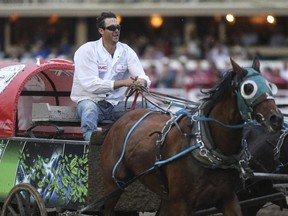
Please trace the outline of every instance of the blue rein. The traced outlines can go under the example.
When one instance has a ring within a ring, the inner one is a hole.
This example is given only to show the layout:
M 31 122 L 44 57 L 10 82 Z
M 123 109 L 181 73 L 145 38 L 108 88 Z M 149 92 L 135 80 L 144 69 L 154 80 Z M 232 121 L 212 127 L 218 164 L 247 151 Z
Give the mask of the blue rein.
M 156 111 L 151 111 L 149 112 L 148 112 L 137 121 L 131 128 L 127 134 L 125 138 L 120 158 L 114 166 L 112 172 L 112 177 L 114 181 L 117 185 L 119 189 L 123 190 L 125 189 L 121 186 L 126 184 L 125 183 L 125 182 L 120 181 L 115 177 L 115 173 L 118 166 L 122 160 L 124 156 L 128 140 L 132 133 L 139 124 L 149 115 L 153 112 L 155 112 Z M 186 149 L 169 158 L 164 160 L 156 161 L 153 166 L 142 172 L 139 176 L 141 176 L 144 174 L 154 170 L 159 167 L 167 164 L 173 161 L 202 146 L 202 143 L 195 143 Z M 250 121 L 246 123 L 237 125 L 228 125 L 221 122 L 215 119 L 209 117 L 201 116 L 194 116 L 184 110 L 186 109 L 183 109 L 176 112 L 176 116 L 177 115 L 185 114 L 186 115 L 194 121 L 211 121 L 219 124 L 225 127 L 232 128 L 242 128 L 248 124 L 255 124 L 255 121 Z
M 191 114 L 186 112 L 185 109 L 183 109 L 176 112 L 176 115 L 184 114 L 186 115 L 194 121 L 207 121 L 214 122 L 220 125 L 228 128 L 232 128 L 236 129 L 243 128 L 246 126 L 256 124 L 256 121 L 252 120 L 248 121 L 243 124 L 232 125 L 224 124 L 224 123 L 212 118 L 204 116 L 191 115 Z
M 156 111 L 151 111 L 147 113 L 138 120 L 132 127 L 129 131 L 127 135 L 126 136 L 123 146 L 121 155 L 119 159 L 115 165 L 114 166 L 112 173 L 112 177 L 114 181 L 115 181 L 119 188 L 121 188 L 120 184 L 119 186 L 119 181 L 116 179 L 115 174 L 116 168 L 117 168 L 119 164 L 122 160 L 124 156 L 127 143 L 129 138 L 136 127 L 149 115 L 153 112 L 154 112 Z

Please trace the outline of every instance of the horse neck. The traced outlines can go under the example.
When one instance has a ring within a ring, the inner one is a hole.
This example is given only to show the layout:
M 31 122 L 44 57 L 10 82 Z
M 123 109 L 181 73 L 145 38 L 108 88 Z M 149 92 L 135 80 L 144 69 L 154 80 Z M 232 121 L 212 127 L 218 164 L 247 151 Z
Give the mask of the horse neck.
M 238 129 L 226 127 L 220 125 L 216 123 L 210 122 L 209 125 L 211 136 L 215 146 L 225 155 L 230 155 L 238 153 L 240 149 L 243 129 Z M 231 125 L 242 124 L 243 121 L 238 110 L 237 104 L 235 100 L 224 100 L 220 103 L 215 104 L 210 112 L 209 117 L 219 121 L 227 125 Z

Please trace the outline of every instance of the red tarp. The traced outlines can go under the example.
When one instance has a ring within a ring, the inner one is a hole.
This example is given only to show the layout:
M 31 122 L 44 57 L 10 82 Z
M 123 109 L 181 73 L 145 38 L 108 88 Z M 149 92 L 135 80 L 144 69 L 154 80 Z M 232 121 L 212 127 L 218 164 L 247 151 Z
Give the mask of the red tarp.
M 69 94 L 72 84 L 74 67 L 73 63 L 65 60 L 56 59 L 48 61 L 38 60 L 33 63 L 5 62 L 0 62 L 0 137 L 14 137 L 16 130 L 22 131 L 27 129 L 31 125 L 32 103 L 39 103 L 44 102 L 53 105 L 75 105 L 70 99 Z M 52 93 L 52 96 L 42 96 L 42 92 Z

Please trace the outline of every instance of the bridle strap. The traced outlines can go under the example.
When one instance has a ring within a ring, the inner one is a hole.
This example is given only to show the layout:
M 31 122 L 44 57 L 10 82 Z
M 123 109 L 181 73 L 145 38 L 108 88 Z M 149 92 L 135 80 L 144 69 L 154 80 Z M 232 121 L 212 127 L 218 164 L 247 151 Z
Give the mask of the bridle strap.
M 252 108 L 261 103 L 264 101 L 269 100 L 275 100 L 273 96 L 272 96 L 267 93 L 265 93 L 261 95 L 251 104 Z
M 287 129 L 284 131 L 283 132 L 279 138 L 279 139 L 276 146 L 273 151 L 274 155 L 274 160 L 280 164 L 283 164 L 280 161 L 280 151 L 282 146 L 284 142 L 284 140 L 288 134 L 288 129 Z

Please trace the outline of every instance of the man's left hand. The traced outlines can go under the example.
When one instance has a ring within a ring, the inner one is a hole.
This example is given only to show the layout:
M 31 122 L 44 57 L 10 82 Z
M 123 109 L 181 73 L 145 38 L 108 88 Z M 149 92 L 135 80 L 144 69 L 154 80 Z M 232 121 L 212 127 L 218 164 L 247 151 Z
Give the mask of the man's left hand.
M 131 77 L 132 81 L 133 79 L 133 84 L 134 84 L 146 87 L 147 85 L 147 83 L 145 79 L 143 79 L 136 77 Z

